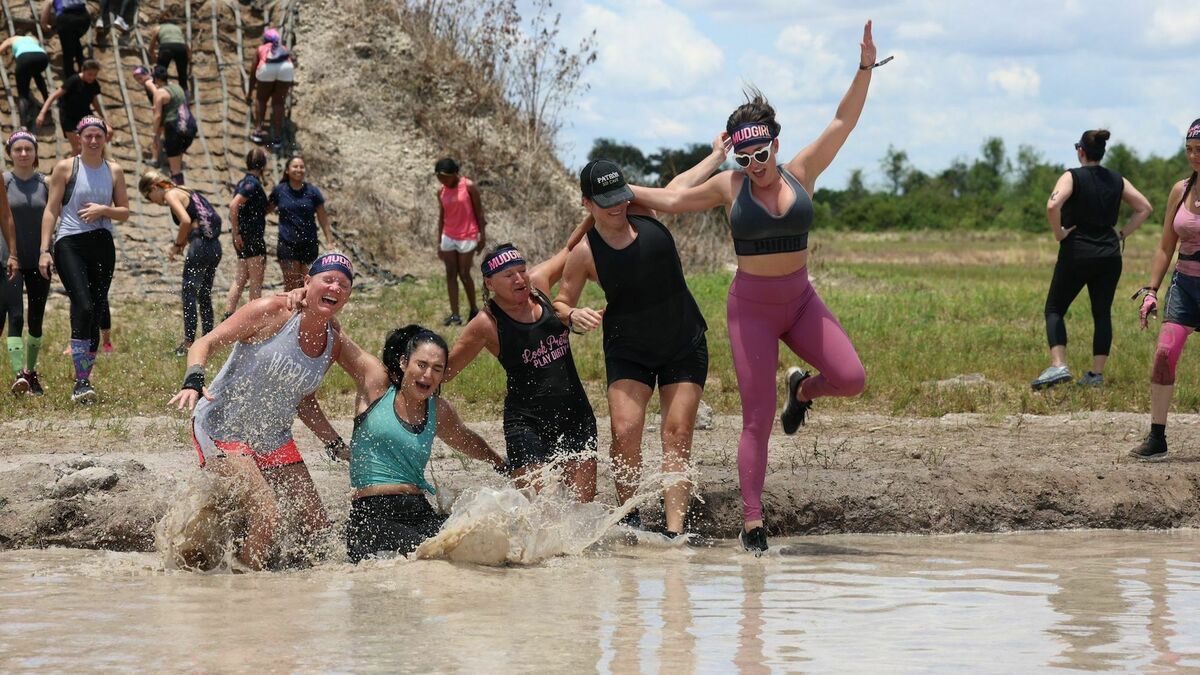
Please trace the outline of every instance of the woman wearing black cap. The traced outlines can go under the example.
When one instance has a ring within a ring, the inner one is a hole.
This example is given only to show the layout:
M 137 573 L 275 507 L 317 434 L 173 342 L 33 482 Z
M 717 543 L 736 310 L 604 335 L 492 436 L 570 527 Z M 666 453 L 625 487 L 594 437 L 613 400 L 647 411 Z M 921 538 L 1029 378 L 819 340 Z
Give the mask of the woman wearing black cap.
M 1192 171 L 1190 177 L 1175 184 L 1170 192 L 1159 249 L 1155 251 L 1148 285 L 1139 291 L 1145 295 L 1140 314 L 1141 328 L 1146 329 L 1149 315 L 1157 311 L 1157 292 L 1177 247 L 1179 255 L 1154 356 L 1151 379 L 1151 430 L 1145 440 L 1129 454 L 1139 459 L 1155 460 L 1167 455 L 1165 428 L 1174 387 L 1176 368 L 1187 337 L 1200 327 L 1200 186 L 1197 179 L 1200 171 L 1200 119 L 1195 119 L 1185 135 L 1185 152 Z
M 443 325 L 462 325 L 462 319 L 459 310 L 458 284 L 460 279 L 469 302 L 470 312 L 467 320 L 473 319 L 477 313 L 475 288 L 471 273 L 474 254 L 486 245 L 486 221 L 479 192 L 473 181 L 461 175 L 458 163 L 451 158 L 442 158 L 435 163 L 435 172 L 439 182 L 438 253 L 445 267 L 451 313 L 443 320 Z
M 1079 385 L 1098 386 L 1103 384 L 1103 371 L 1112 342 L 1111 306 L 1122 269 L 1121 242 L 1138 228 L 1152 211 L 1151 204 L 1130 182 L 1117 173 L 1100 165 L 1110 133 L 1102 129 L 1085 131 L 1075 146 L 1081 166 L 1066 172 L 1059 178 L 1047 203 L 1047 217 L 1055 239 L 1061 243 L 1045 305 L 1046 328 L 1052 363 L 1031 384 L 1037 390 L 1070 381 L 1072 377 L 1066 358 L 1067 335 L 1064 317 L 1071 303 L 1085 286 L 1088 290 L 1094 323 L 1092 368 L 1077 381 Z M 1118 232 L 1115 228 L 1122 201 L 1134 209 L 1125 228 Z
M 555 315 L 548 295 L 561 277 L 569 253 L 593 224 L 590 216 L 572 232 L 566 245 L 549 260 L 529 268 L 522 253 L 512 244 L 502 244 L 486 254 L 480 266 L 486 292 L 483 311 L 470 321 L 451 350 L 445 378 L 446 383 L 467 367 L 484 348 L 498 359 L 507 376 L 507 392 L 504 404 L 504 430 L 509 468 L 518 482 L 524 482 L 543 465 L 559 458 L 564 461 L 562 468 L 566 484 L 580 501 L 589 502 L 595 497 L 597 432 L 594 413 L 577 373 L 571 349 L 568 326 Z
M 707 325 L 686 283 L 675 240 L 651 210 L 628 203 L 634 197 L 618 166 L 610 160 L 596 160 L 585 166 L 580 175 L 583 204 L 596 223 L 569 255 L 554 306 L 559 317 L 575 332 L 588 332 L 602 326 L 612 436 L 611 455 L 618 499 L 623 504 L 633 496 L 641 480 L 641 452 L 646 408 L 657 384 L 660 397 L 664 479 L 674 481 L 665 490 L 666 533 L 670 536 L 682 535 L 691 489 L 687 474 L 695 420 L 708 369 Z M 587 280 L 599 283 L 608 305 L 602 310 L 576 306 Z M 691 169 L 674 178 L 669 189 L 684 189 L 701 181 L 708 176 Z M 640 528 L 640 515 L 634 510 L 626 522 Z

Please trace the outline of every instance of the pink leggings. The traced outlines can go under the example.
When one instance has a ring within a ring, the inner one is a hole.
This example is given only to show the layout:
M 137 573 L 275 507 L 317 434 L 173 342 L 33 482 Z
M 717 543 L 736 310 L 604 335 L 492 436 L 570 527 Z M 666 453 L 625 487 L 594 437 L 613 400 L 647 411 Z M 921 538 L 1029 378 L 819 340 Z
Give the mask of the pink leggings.
M 781 277 L 765 277 L 738 271 L 731 286 L 727 303 L 728 327 L 732 353 L 742 404 L 743 427 L 738 448 L 739 479 L 746 521 L 760 520 L 763 516 L 761 498 L 766 474 L 768 443 L 777 410 L 777 373 L 779 365 L 779 340 L 783 341 L 795 354 L 818 370 L 819 374 L 806 380 L 801 387 L 801 397 L 808 401 L 823 396 L 854 396 L 863 390 L 867 375 L 848 336 L 809 283 L 806 267 Z

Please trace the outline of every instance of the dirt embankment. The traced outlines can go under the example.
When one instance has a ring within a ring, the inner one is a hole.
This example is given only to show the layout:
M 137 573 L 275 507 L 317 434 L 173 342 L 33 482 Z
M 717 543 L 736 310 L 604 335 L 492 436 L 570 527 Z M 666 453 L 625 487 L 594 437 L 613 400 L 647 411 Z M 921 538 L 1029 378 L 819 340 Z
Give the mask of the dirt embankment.
M 794 437 L 773 437 L 765 499 L 766 520 L 774 534 L 817 534 L 847 532 L 935 533 L 1067 528 L 1156 528 L 1200 526 L 1200 416 L 1175 415 L 1171 425 L 1172 458 L 1149 465 L 1128 460 L 1123 453 L 1144 434 L 1145 416 L 1111 412 L 1046 417 L 954 415 L 933 419 L 821 415 Z M 172 418 L 133 418 L 94 425 L 19 421 L 0 425 L 0 548 L 58 545 L 121 550 L 152 550 L 153 527 L 183 483 L 196 471 L 183 420 Z M 694 456 L 701 472 L 691 529 L 719 537 L 734 536 L 742 520 L 735 459 L 740 421 L 734 417 L 717 417 L 713 430 L 697 432 Z M 338 527 L 344 520 L 348 504 L 348 479 L 344 464 L 325 464 L 311 435 L 298 428 L 297 435 L 323 499 Z M 502 480 L 480 465 L 454 458 L 439 442 L 433 467 L 444 507 L 466 485 Z M 504 446 L 499 422 L 479 424 L 479 431 L 498 448 Z M 612 479 L 603 457 L 599 500 L 612 504 Z M 659 453 L 657 439 L 647 436 L 647 467 L 655 465 Z M 607 421 L 601 420 L 601 448 L 607 448 Z M 661 515 L 653 504 L 645 511 L 651 523 Z M 348 421 L 337 423 L 347 433 Z

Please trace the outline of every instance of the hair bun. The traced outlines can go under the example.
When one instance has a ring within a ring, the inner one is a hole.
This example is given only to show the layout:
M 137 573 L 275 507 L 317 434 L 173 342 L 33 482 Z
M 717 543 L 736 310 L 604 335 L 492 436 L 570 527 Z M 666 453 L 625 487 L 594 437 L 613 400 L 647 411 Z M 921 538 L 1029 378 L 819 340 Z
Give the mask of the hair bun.
M 1111 133 L 1105 129 L 1101 129 L 1096 131 L 1094 137 L 1097 142 L 1104 143 L 1111 137 Z

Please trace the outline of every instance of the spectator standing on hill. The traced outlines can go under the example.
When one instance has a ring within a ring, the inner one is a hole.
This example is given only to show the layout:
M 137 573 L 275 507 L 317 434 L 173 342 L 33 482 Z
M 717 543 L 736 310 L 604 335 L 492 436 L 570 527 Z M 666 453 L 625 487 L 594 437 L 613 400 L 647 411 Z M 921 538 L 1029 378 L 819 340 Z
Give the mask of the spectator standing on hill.
M 438 192 L 439 204 L 438 233 L 438 253 L 445 267 L 451 314 L 443 320 L 443 325 L 462 325 L 463 321 L 460 312 L 458 285 L 460 280 L 467 296 L 470 309 L 468 322 L 478 314 L 474 282 L 472 276 L 473 257 L 476 251 L 481 251 L 486 245 L 486 221 L 479 192 L 473 181 L 461 175 L 458 163 L 453 158 L 441 158 L 435 164 L 436 176 L 441 185 Z
M 1149 435 L 1129 454 L 1138 459 L 1154 461 L 1166 457 L 1168 450 L 1165 429 L 1174 388 L 1177 364 L 1189 335 L 1200 328 L 1200 180 L 1200 117 L 1192 122 L 1185 136 L 1185 154 L 1192 171 L 1189 177 L 1175 184 L 1169 195 L 1159 248 L 1155 251 L 1148 285 L 1138 292 L 1145 294 L 1140 313 L 1141 329 L 1147 328 L 1149 314 L 1157 312 L 1157 292 L 1177 248 L 1179 255 L 1167 297 L 1164 318 L 1153 360 L 1151 376 L 1151 422 Z
M 45 124 L 51 106 L 57 101 L 59 108 L 60 126 L 71 147 L 73 155 L 79 155 L 81 148 L 77 126 L 82 119 L 93 115 L 103 120 L 102 110 L 98 100 L 101 90 L 98 78 L 100 63 L 93 59 L 84 60 L 82 71 L 67 78 L 61 87 L 48 97 L 44 103 L 36 121 L 39 127 Z M 107 140 L 111 140 L 111 133 Z
M 294 81 L 294 61 L 290 50 L 282 44 L 280 32 L 273 28 L 267 28 L 264 32 L 261 44 L 254 53 L 247 98 L 249 105 L 257 93 L 255 112 L 256 131 L 251 136 L 252 141 L 260 145 L 268 145 L 277 153 L 282 146 L 283 122 L 287 97 Z M 266 106 L 269 101 L 271 106 L 271 115 L 269 125 L 266 115 Z
M 1045 305 L 1045 322 L 1052 363 L 1031 384 L 1035 391 L 1073 380 L 1066 358 L 1067 332 L 1064 318 L 1073 301 L 1086 285 L 1089 295 L 1094 325 L 1092 367 L 1077 382 L 1084 386 L 1100 386 L 1112 341 L 1111 307 L 1122 270 L 1121 243 L 1142 224 L 1152 211 L 1151 203 L 1126 179 L 1114 171 L 1100 166 L 1110 134 L 1107 130 L 1086 130 L 1074 145 L 1081 166 L 1066 172 L 1058 179 L 1047 202 L 1047 217 L 1054 237 L 1059 243 L 1059 251 Z M 1115 229 L 1122 201 L 1132 207 L 1133 212 L 1126 226 L 1119 231 Z
M 302 157 L 296 156 L 289 159 L 285 167 L 285 177 L 270 193 L 268 201 L 268 212 L 278 211 L 278 234 L 277 253 L 279 265 L 284 278 L 284 288 L 289 291 L 298 287 L 303 283 L 304 271 L 319 255 L 318 222 L 329 249 L 334 248 L 331 222 L 325 208 L 325 198 L 318 188 L 305 181 L 306 175 L 305 161 Z
M 6 142 L 5 149 L 13 164 L 12 171 L 3 173 L 5 192 L 13 218 L 16 244 L 10 255 L 15 252 L 17 263 L 17 276 L 11 280 L 14 286 L 8 309 L 9 331 L 8 350 L 16 376 L 12 389 L 13 394 L 27 393 L 38 396 L 43 394 L 37 367 L 43 335 L 43 319 L 50 288 L 50 280 L 38 273 L 39 245 L 41 238 L 42 220 L 48 199 L 48 186 L 46 176 L 37 170 L 37 140 L 34 134 L 22 129 L 13 133 Z M 21 336 L 27 318 L 28 332 L 22 344 Z M 23 313 L 24 295 L 28 297 L 28 313 Z
M 171 63 L 175 63 L 178 84 L 191 96 L 191 87 L 189 83 L 189 69 L 191 54 L 190 47 L 182 29 L 168 17 L 152 30 L 148 49 L 150 62 L 163 68 L 165 84 L 166 70 Z
M 43 4 L 40 18 L 45 32 L 57 31 L 60 40 L 63 64 L 62 70 L 64 81 L 74 74 L 77 68 L 82 68 L 85 58 L 81 40 L 90 28 L 91 20 L 86 5 L 86 0 L 46 0 Z
M 11 49 L 15 64 L 15 75 L 18 98 L 19 116 L 21 125 L 30 129 L 34 128 L 41 105 L 33 98 L 30 86 L 31 80 L 36 84 L 42 96 L 43 101 L 50 96 L 43 73 L 50 64 L 49 58 L 44 48 L 37 38 L 29 35 L 12 36 L 0 43 L 0 53 Z
M 166 156 L 171 180 L 177 185 L 183 185 L 185 181 L 183 169 L 183 156 L 197 136 L 198 130 L 197 121 L 190 111 L 183 88 L 179 84 L 167 82 L 167 71 L 164 66 L 155 65 L 152 74 L 154 85 L 153 99 L 154 121 L 153 156 L 156 161 L 160 153 Z

